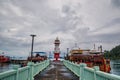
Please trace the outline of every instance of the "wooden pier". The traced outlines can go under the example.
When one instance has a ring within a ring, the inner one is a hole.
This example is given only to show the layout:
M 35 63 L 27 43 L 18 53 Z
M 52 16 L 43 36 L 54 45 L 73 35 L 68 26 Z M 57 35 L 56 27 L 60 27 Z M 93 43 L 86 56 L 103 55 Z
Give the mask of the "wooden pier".
M 43 71 L 35 76 L 34 79 L 35 80 L 79 80 L 79 77 L 78 77 L 65 67 L 61 61 L 56 61 L 58 62 L 54 61 L 51 61 L 49 66 Z
M 120 80 L 120 76 L 112 74 L 107 73 L 100 71 L 98 66 L 96 66 L 93 68 L 91 68 L 87 67 L 85 63 L 77 64 L 66 60 L 60 61 L 57 62 L 48 60 L 43 60 L 45 61 L 35 63 L 31 62 L 28 62 L 27 66 L 23 67 L 19 67 L 19 65 L 14 65 L 13 69 L 0 73 L 0 80 L 97 80 L 95 79 L 100 80 Z

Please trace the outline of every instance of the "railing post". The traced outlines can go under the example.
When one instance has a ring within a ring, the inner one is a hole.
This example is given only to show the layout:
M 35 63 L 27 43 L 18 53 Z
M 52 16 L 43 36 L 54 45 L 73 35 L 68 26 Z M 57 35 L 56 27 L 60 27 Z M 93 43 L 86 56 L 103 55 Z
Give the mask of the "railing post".
M 34 69 L 34 63 L 32 62 L 28 62 L 28 66 L 30 67 L 29 76 L 29 80 L 34 80 L 34 75 L 33 77 L 34 73 L 33 75 Z
M 84 69 L 86 66 L 86 64 L 82 63 L 80 65 L 80 73 L 79 80 L 84 80 L 84 78 L 86 75 L 84 73 Z
M 13 69 L 16 70 L 16 80 L 18 80 L 19 75 L 19 71 L 18 68 L 19 70 L 19 65 L 15 65 L 14 64 Z
M 94 80 L 97 80 L 96 75 L 96 71 L 99 71 L 99 66 L 94 66 Z

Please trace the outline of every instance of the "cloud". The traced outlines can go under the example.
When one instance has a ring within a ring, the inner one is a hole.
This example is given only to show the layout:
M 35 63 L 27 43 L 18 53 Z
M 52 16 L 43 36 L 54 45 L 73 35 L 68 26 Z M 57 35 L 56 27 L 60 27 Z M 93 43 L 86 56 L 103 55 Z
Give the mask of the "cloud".
M 113 19 L 105 24 L 105 25 L 99 28 L 97 28 L 97 29 L 92 31 L 92 35 L 96 35 L 105 34 L 112 34 L 119 33 L 120 27 L 119 28 L 120 24 L 120 18 L 116 18 L 114 19 Z M 113 28 L 113 26 L 114 26 L 114 27 Z
M 12 55 L 23 54 L 27 56 L 28 56 L 30 51 L 31 45 L 31 38 L 30 34 L 36 34 L 34 48 L 35 51 L 45 51 L 49 52 L 54 50 L 54 39 L 58 36 L 61 41 L 60 47 L 62 52 L 66 52 L 66 48 L 73 48 L 76 42 L 80 48 L 88 48 L 92 49 L 93 48 L 93 44 L 96 43 L 96 45 L 103 45 L 104 49 L 110 49 L 114 46 L 120 43 L 118 40 L 119 40 L 119 34 L 120 27 L 119 29 L 120 23 L 120 15 L 119 4 L 119 0 L 102 0 L 98 1 L 98 0 L 94 1 L 86 0 L 75 0 L 71 1 L 67 0 L 51 0 L 24 0 L 26 1 L 22 0 L 21 1 L 17 0 L 9 0 L 3 1 L 4 0 L 0 1 L 0 49 L 6 51 Z
M 111 0 L 111 3 L 116 7 L 120 8 L 120 0 Z
M 18 7 L 14 5 L 10 4 L 8 4 L 8 7 L 18 16 L 23 16 L 22 10 Z

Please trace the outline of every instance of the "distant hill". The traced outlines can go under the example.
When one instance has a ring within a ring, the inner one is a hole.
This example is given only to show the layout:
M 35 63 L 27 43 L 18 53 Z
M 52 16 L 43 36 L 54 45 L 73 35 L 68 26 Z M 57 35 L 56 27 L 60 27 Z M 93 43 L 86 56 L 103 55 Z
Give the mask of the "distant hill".
M 110 51 L 111 55 L 118 56 L 120 56 L 120 45 L 117 46 Z
M 109 51 L 105 51 L 104 57 L 105 56 L 106 58 L 115 59 L 120 59 L 120 45 L 119 45 L 115 47 Z

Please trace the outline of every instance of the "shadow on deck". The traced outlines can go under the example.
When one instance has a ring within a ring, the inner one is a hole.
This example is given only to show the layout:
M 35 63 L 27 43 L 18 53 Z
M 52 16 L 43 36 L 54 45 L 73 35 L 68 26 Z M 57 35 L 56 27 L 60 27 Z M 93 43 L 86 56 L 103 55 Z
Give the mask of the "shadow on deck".
M 73 73 L 65 67 L 61 61 L 57 62 L 51 61 L 50 65 L 43 71 L 35 76 L 34 79 L 35 80 L 79 80 L 79 77 L 78 77 Z

